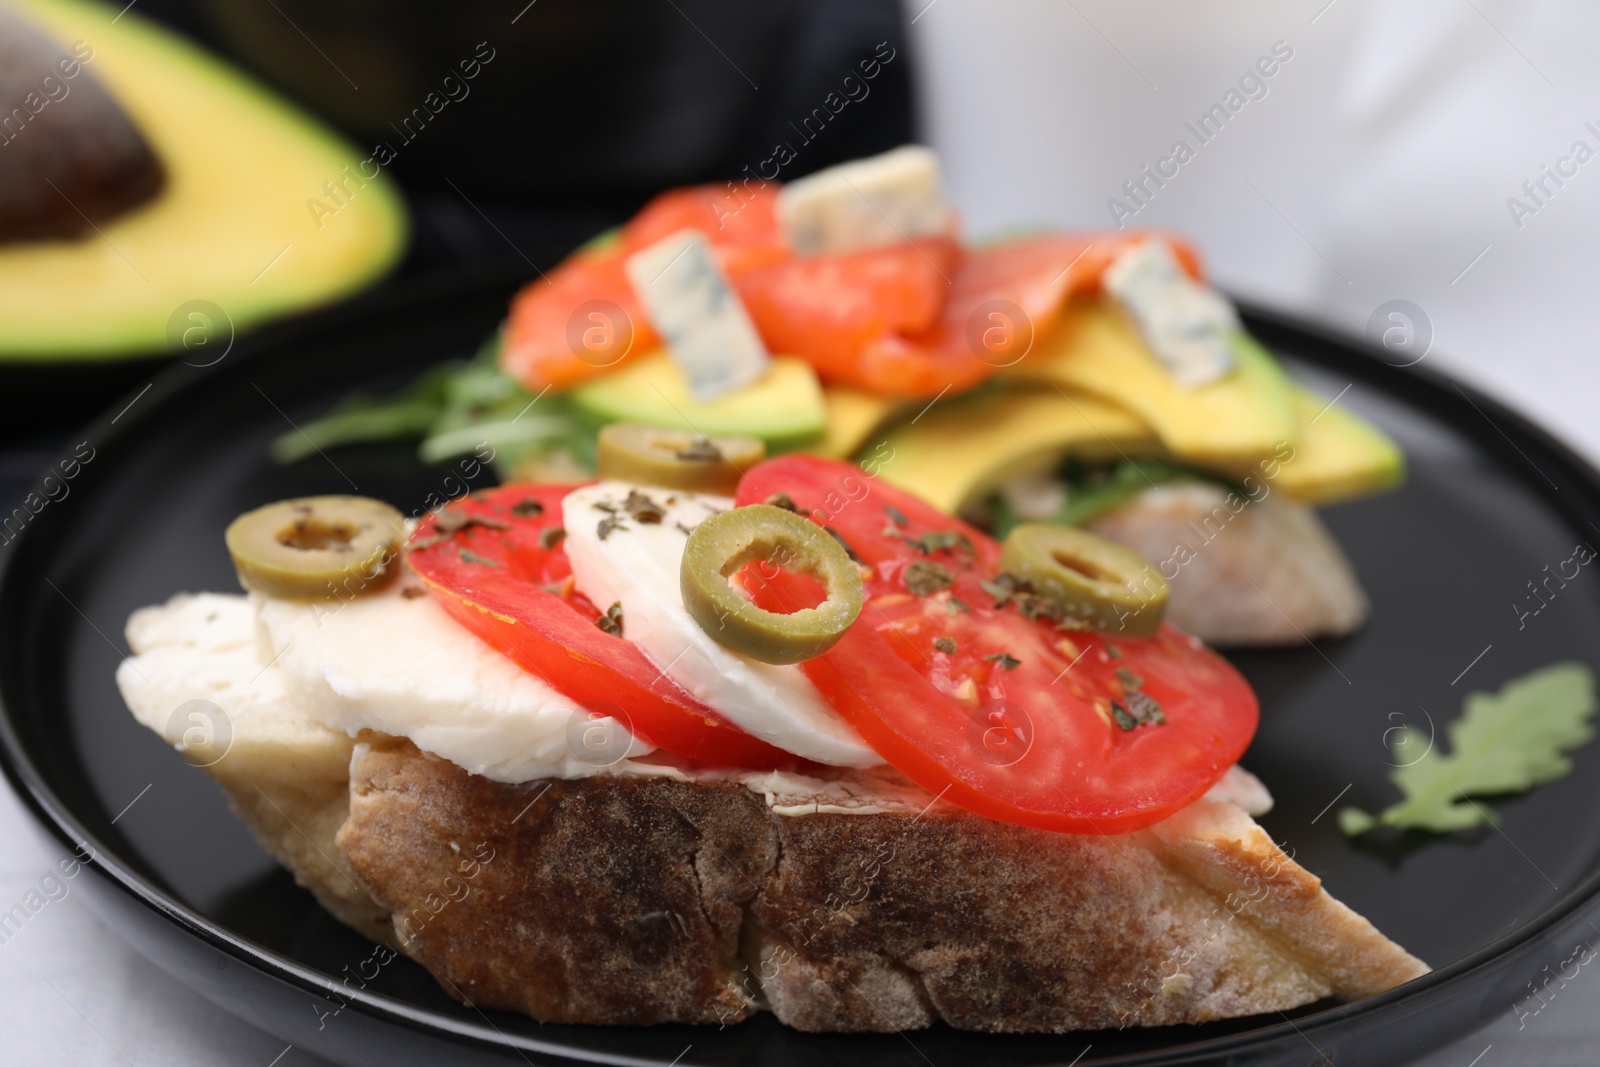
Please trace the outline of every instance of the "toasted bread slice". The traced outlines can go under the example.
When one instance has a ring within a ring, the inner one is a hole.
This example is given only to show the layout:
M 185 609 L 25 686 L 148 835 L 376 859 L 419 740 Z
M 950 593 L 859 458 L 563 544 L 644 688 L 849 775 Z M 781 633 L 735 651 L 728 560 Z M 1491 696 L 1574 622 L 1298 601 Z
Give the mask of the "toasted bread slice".
M 1146 832 L 1109 837 L 1066 835 L 999 823 L 929 800 L 923 809 L 889 798 L 872 814 L 779 815 L 771 808 L 784 802 L 733 783 L 627 776 L 498 784 L 397 742 L 357 747 L 352 764 L 350 817 L 337 836 L 339 848 L 378 902 L 389 909 L 403 945 L 458 998 L 556 1023 L 734 1023 L 764 1004 L 790 1025 L 811 1031 L 893 1031 L 944 1022 L 967 1030 L 1034 1032 L 1188 1023 L 1285 1010 L 1329 996 L 1362 997 L 1418 976 L 1428 969 L 1330 896 L 1236 804 L 1202 799 Z
M 118 683 L 136 716 L 213 774 L 257 837 L 329 911 L 371 938 L 403 946 L 456 997 L 550 1021 L 604 1024 L 732 1023 L 765 1006 L 790 1025 L 813 1031 L 882 1031 L 927 1026 L 937 1019 L 976 1030 L 1037 1031 L 1193 1022 L 1288 1009 L 1329 995 L 1360 997 L 1422 974 L 1427 968 L 1323 891 L 1316 879 L 1277 849 L 1246 812 L 1268 802 L 1258 783 L 1237 769 L 1207 796 L 1147 832 L 1113 837 L 1068 836 L 1002 824 L 957 810 L 884 773 L 843 772 L 826 781 L 783 775 L 745 776 L 745 781 L 630 775 L 506 784 L 483 779 L 398 739 L 369 736 L 360 745 L 298 713 L 253 644 L 253 619 L 243 599 L 200 595 L 134 615 L 127 632 L 136 656 L 119 668 Z M 232 742 L 192 734 L 176 709 L 199 697 L 223 708 Z

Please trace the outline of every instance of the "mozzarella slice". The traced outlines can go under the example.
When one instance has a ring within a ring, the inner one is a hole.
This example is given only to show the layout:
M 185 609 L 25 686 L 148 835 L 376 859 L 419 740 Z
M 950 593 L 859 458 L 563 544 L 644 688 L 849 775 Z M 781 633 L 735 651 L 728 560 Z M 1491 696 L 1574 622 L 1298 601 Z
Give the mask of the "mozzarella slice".
M 695 400 L 708 401 L 758 380 L 767 368 L 770 356 L 738 296 L 730 287 L 704 236 L 695 230 L 685 228 L 628 257 L 624 268 L 656 331 L 665 339 L 671 357 L 683 369 Z
M 1232 305 L 1212 288 L 1196 283 L 1179 265 L 1172 251 L 1164 241 L 1150 239 L 1121 253 L 1104 274 L 1104 287 L 1133 317 L 1152 352 L 1183 387 L 1194 388 L 1225 377 L 1235 366 L 1231 337 L 1240 327 Z
M 497 655 L 454 624 L 427 597 L 412 599 L 385 593 L 341 607 L 252 600 L 236 594 L 179 594 L 166 603 L 138 610 L 127 623 L 127 638 L 134 655 L 120 663 L 116 683 L 138 721 L 205 764 L 193 741 L 210 726 L 219 730 L 204 740 L 222 749 L 211 772 L 243 781 L 315 784 L 318 773 L 337 781 L 349 759 L 349 734 L 380 721 L 399 727 L 418 747 L 499 781 L 519 782 L 548 777 L 575 778 L 601 773 L 739 782 L 764 797 L 774 813 L 787 816 L 925 811 L 935 798 L 882 764 L 866 771 L 788 772 L 682 767 L 664 754 L 603 765 L 594 759 L 575 759 L 546 743 L 556 722 L 543 714 L 528 715 L 530 693 L 546 711 L 554 705 L 535 678 L 531 687 L 484 659 L 476 647 Z M 1231 802 L 1258 816 L 1271 808 L 1271 796 L 1256 778 L 1236 766 L 1205 795 L 1208 800 Z M 357 632 L 388 642 L 394 656 L 421 653 L 365 686 L 378 662 L 365 653 Z M 274 627 L 321 648 L 321 656 L 285 648 L 274 663 L 261 657 L 272 652 Z M 213 723 L 184 711 L 194 700 L 214 704 L 221 713 Z M 305 625 L 334 632 L 327 643 L 298 629 Z M 395 714 L 396 707 L 423 708 L 431 720 Z M 648 745 L 630 738 L 626 752 L 648 754 Z M 449 688 L 459 699 L 436 699 Z M 485 706 L 500 701 L 498 713 Z
M 779 192 L 775 209 L 778 221 L 791 245 L 801 254 L 855 251 L 949 231 L 952 213 L 945 201 L 937 155 L 925 146 L 907 145 L 876 156 L 831 167 L 786 184 Z
M 284 712 L 287 702 L 279 673 L 267 670 L 257 661 L 254 616 L 247 599 L 236 594 L 179 594 L 166 603 L 137 610 L 126 624 L 126 638 L 134 655 L 120 664 L 115 677 L 122 695 L 138 721 L 179 749 L 198 747 L 197 762 L 208 762 L 203 750 L 214 743 L 227 753 L 234 738 L 247 734 L 262 746 L 274 744 L 347 757 L 348 740 L 298 711 Z M 221 709 L 220 720 L 212 723 L 180 711 L 193 701 L 207 701 Z
M 793 754 L 825 764 L 854 767 L 878 766 L 884 761 L 836 714 L 797 666 L 765 664 L 727 650 L 705 633 L 684 608 L 680 585 L 680 566 L 688 531 L 709 515 L 733 506 L 727 498 L 630 485 L 612 481 L 578 489 L 564 499 L 565 548 L 577 588 L 602 610 L 620 602 L 624 636 L 642 650 L 670 679 L 743 730 Z M 625 507 L 630 492 L 636 489 L 648 496 L 663 514 L 657 523 L 634 520 Z
M 576 777 L 603 772 L 625 758 L 652 752 L 652 746 L 632 736 L 611 718 L 596 718 L 536 676 L 525 671 L 452 620 L 430 595 L 408 596 L 396 585 L 387 591 L 339 603 L 309 603 L 255 597 L 260 663 L 273 666 L 288 700 L 310 718 L 353 736 L 364 728 L 410 738 L 419 748 L 443 757 L 476 774 L 500 781 L 524 781 L 547 776 Z

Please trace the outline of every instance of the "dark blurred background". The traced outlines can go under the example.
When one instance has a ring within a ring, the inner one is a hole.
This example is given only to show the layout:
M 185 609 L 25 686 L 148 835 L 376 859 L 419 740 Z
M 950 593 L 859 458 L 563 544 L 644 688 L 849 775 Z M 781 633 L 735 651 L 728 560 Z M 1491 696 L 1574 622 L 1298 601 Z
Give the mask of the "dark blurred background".
M 412 209 L 415 234 L 403 275 L 488 259 L 527 257 L 542 266 L 583 240 L 625 219 L 652 194 L 670 186 L 735 178 L 773 168 L 774 147 L 786 143 L 795 156 L 780 172 L 784 180 L 912 140 L 911 72 L 902 15 L 896 0 L 772 0 L 756 5 L 724 0 L 468 0 L 448 5 L 380 0 L 143 0 L 137 11 L 181 29 L 342 131 L 366 151 L 385 144 L 395 152 L 386 170 L 400 182 Z M 872 60 L 877 76 L 864 80 L 861 62 Z
M 378 292 L 433 272 L 504 266 L 532 278 L 590 237 L 624 221 L 654 194 L 673 186 L 763 176 L 785 180 L 914 140 L 913 71 L 904 16 L 895 0 L 772 0 L 756 6 L 716 0 L 467 0 L 443 7 L 414 0 L 138 0 L 132 11 L 181 31 L 345 136 L 359 151 L 352 163 L 371 158 L 401 187 L 411 219 L 410 243 L 401 267 L 377 285 Z M 156 356 L 108 362 L 86 377 L 54 364 L 10 364 L 0 376 L 0 444 L 31 446 L 24 457 L 3 457 L 0 467 L 26 470 L 65 434 L 138 388 L 171 360 Z

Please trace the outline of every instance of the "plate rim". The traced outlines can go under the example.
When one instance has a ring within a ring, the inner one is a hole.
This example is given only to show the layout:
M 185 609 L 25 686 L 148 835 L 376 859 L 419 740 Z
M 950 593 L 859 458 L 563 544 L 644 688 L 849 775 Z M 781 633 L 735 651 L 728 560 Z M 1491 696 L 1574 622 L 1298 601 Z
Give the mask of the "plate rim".
M 232 931 L 163 891 L 120 858 L 113 846 L 91 834 L 66 800 L 55 793 L 20 736 L 14 720 L 35 709 L 13 708 L 7 698 L 6 673 L 0 669 L 0 770 L 37 826 L 68 851 L 88 845 L 95 853 L 82 864 L 184 933 L 238 961 L 312 996 L 336 994 L 364 1015 L 419 1032 L 501 1051 L 531 1052 L 569 1061 L 649 1063 L 627 1054 L 608 1054 L 453 1018 L 388 994 L 342 988 L 331 976 Z M 1512 470 L 1519 459 L 1543 474 L 1512 438 L 1514 434 L 1575 477 L 1586 492 L 1568 495 L 1550 491 L 1517 474 L 1559 513 L 1574 523 L 1579 497 L 1600 502 L 1600 470 L 1571 446 L 1511 406 L 1442 371 L 1420 365 L 1394 366 L 1371 344 L 1332 325 L 1254 301 L 1237 300 L 1244 326 L 1270 348 L 1282 348 L 1317 367 L 1335 367 L 1374 389 L 1438 416 L 1441 403 L 1464 414 L 1468 405 L 1500 432 L 1473 443 Z M 1600 900 L 1600 871 L 1596 869 L 1527 922 L 1445 966 L 1387 991 L 1290 1019 L 1289 1015 L 1249 1030 L 1131 1053 L 1103 1062 L 1134 1065 L 1186 1062 L 1261 1049 L 1295 1033 L 1312 1041 L 1320 1031 L 1340 1027 L 1361 1016 L 1382 1017 L 1404 1012 L 1408 1003 L 1441 993 L 1465 976 L 1521 952 L 1532 952 L 1547 934 Z M 390 285 L 335 308 L 267 326 L 240 339 L 233 364 L 264 359 L 302 337 L 350 327 L 371 316 L 483 293 L 492 286 L 510 289 L 527 280 L 525 271 L 498 264 L 449 276 L 427 275 Z M 218 371 L 175 363 L 160 371 L 144 389 L 129 393 L 74 435 L 106 447 L 139 432 L 147 415 L 117 425 L 133 400 L 166 401 L 202 387 Z M 0 618 L 35 585 L 18 564 L 41 538 L 39 522 L 29 522 L 0 560 Z M 68 445 L 45 467 L 73 455 Z M 13 653 L 0 646 L 0 664 Z

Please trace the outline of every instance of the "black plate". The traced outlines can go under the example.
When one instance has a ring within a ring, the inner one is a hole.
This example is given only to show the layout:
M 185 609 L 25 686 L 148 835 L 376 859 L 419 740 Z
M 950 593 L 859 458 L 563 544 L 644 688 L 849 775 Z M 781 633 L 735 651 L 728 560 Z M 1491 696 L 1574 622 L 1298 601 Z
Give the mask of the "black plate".
M 260 333 L 209 370 L 177 366 L 113 421 L 125 400 L 81 436 L 95 455 L 10 546 L 0 590 L 0 734 L 7 773 L 62 850 L 84 842 L 98 857 L 78 878 L 111 927 L 209 1000 L 301 1047 L 341 1063 L 526 1062 L 881 1064 L 1315 1063 L 1399 1064 L 1508 1011 L 1546 965 L 1559 966 L 1593 911 L 1600 882 L 1600 746 L 1578 752 L 1572 776 L 1500 804 L 1502 829 L 1386 849 L 1344 839 L 1335 826 L 1335 799 L 1373 809 L 1393 799 L 1383 733 L 1395 724 L 1451 721 L 1463 695 L 1561 658 L 1592 660 L 1600 642 L 1600 581 L 1583 573 L 1525 618 L 1512 607 L 1600 526 L 1600 477 L 1559 443 L 1492 401 L 1420 369 L 1398 370 L 1344 342 L 1263 313 L 1248 323 L 1299 372 L 1382 424 L 1407 447 L 1411 475 L 1403 490 L 1331 509 L 1326 517 L 1354 561 L 1375 604 L 1373 623 L 1356 637 L 1311 648 L 1234 657 L 1260 690 L 1265 722 L 1244 763 L 1266 779 L 1279 804 L 1263 822 L 1330 890 L 1439 970 L 1376 998 L 1206 1026 L 1045 1037 L 993 1037 L 942 1028 L 890 1036 L 804 1036 L 765 1016 L 735 1027 L 628 1029 L 547 1026 L 455 1005 L 409 960 L 391 963 L 365 991 L 340 987 L 371 947 L 323 913 L 253 842 L 214 786 L 129 716 L 112 682 L 127 614 L 181 590 L 234 588 L 220 533 L 233 514 L 272 498 L 356 489 L 412 510 L 449 486 L 450 468 L 421 466 L 406 446 L 349 448 L 284 469 L 265 460 L 266 442 L 355 388 L 395 388 L 441 358 L 466 356 L 501 317 L 515 279 L 492 277 L 410 290 Z

